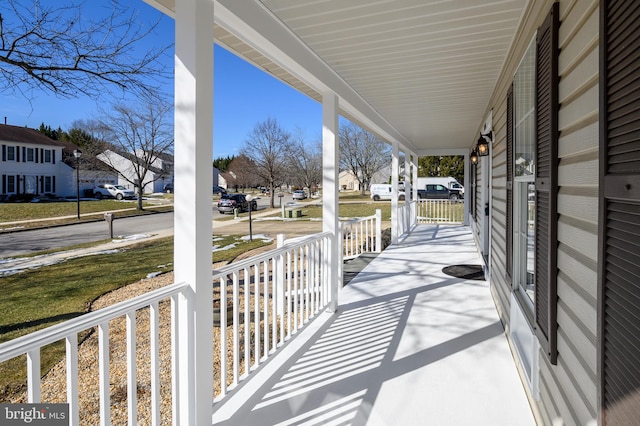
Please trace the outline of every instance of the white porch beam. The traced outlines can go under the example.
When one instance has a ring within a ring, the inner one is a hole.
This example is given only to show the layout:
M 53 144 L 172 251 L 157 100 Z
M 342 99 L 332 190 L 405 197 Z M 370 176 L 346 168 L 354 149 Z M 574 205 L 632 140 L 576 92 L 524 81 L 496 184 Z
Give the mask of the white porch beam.
M 391 243 L 395 245 L 398 244 L 399 231 L 398 202 L 398 184 L 399 162 L 399 143 L 394 141 L 392 144 L 392 165 L 391 169 L 392 185 L 391 210 L 391 223 L 392 227 Z
M 183 0 L 176 2 L 175 25 L 175 161 L 174 165 L 176 190 L 174 204 L 174 266 L 176 282 L 187 282 L 190 286 L 192 294 L 180 299 L 179 318 L 180 361 L 178 413 L 178 423 L 182 425 L 200 425 L 211 424 L 213 392 L 213 330 L 211 260 L 212 246 L 212 205 L 211 196 L 213 176 L 212 170 L 213 110 L 213 35 L 214 3 L 209 0 Z
M 418 170 L 419 160 L 418 156 L 414 151 L 412 154 L 412 164 L 413 166 L 412 171 L 413 177 L 412 194 L 412 198 L 413 200 L 417 200 L 417 194 L 418 186 L 417 188 Z
M 471 196 L 472 192 L 472 188 L 470 187 L 472 167 L 470 162 L 469 153 L 467 152 L 464 156 L 464 181 L 463 183 L 465 191 L 464 200 L 464 225 L 469 226 L 470 222 L 469 211 L 470 201 L 469 197 Z
M 323 95 L 323 129 L 322 133 L 323 157 L 323 179 L 322 183 L 323 193 L 322 203 L 323 209 L 323 232 L 328 232 L 332 234 L 331 247 L 329 251 L 329 256 L 325 256 L 324 262 L 329 262 L 327 270 L 330 271 L 329 281 L 331 288 L 331 296 L 330 309 L 335 312 L 338 305 L 339 276 L 337 272 L 341 269 L 338 264 L 341 260 L 340 252 L 342 243 L 338 238 L 339 232 L 338 195 L 339 171 L 338 116 L 338 98 L 335 93 L 328 92 Z

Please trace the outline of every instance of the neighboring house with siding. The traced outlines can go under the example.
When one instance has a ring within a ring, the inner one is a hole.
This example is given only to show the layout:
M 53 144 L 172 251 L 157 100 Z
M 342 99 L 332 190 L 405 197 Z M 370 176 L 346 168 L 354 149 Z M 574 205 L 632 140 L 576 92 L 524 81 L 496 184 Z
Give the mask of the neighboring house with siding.
M 142 163 L 146 161 L 143 154 L 138 153 L 138 156 L 128 153 L 122 153 L 109 150 L 104 151 L 95 157 L 118 172 L 118 179 L 117 183 L 129 189 L 135 189 L 133 184 L 137 179 L 138 174 L 136 171 L 139 166 L 144 173 L 144 178 L 142 183 L 143 193 L 153 193 L 162 192 L 165 184 L 173 183 L 173 157 L 166 154 L 158 154 L 154 155 L 149 167 L 144 172 L 144 165 L 137 166 L 138 158 L 140 158 Z
M 74 166 L 69 164 L 65 163 L 63 152 L 65 148 L 64 144 L 51 139 L 34 129 L 4 124 L 0 124 L 0 143 L 1 147 L 0 168 L 0 194 L 7 196 L 22 194 L 53 194 L 64 197 L 76 194 Z

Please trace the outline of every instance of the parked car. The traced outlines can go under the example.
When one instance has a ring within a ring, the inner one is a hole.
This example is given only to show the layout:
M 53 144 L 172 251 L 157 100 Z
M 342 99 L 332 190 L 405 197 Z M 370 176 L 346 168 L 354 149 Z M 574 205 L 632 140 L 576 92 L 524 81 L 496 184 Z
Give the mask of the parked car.
M 221 214 L 228 213 L 233 213 L 234 209 L 238 208 L 237 209 L 242 212 L 245 211 L 249 211 L 249 207 L 251 203 L 251 210 L 253 211 L 257 210 L 257 201 L 252 199 L 250 203 L 244 194 L 222 194 L 218 202 L 217 206 L 218 210 Z
M 303 190 L 295 190 L 292 195 L 293 200 L 303 200 L 307 198 L 306 192 Z
M 94 197 L 98 199 L 107 198 L 116 198 L 117 200 L 130 199 L 135 198 L 135 193 L 132 189 L 128 189 L 121 185 L 102 184 L 96 186 L 93 191 Z
M 424 189 L 418 189 L 418 198 L 423 199 L 450 199 L 454 201 L 458 200 L 460 197 L 458 191 L 452 191 L 443 185 L 439 184 L 427 184 Z
M 169 184 L 165 184 L 163 188 L 163 192 L 168 193 L 173 193 L 174 191 L 174 187 L 172 183 L 167 183 Z

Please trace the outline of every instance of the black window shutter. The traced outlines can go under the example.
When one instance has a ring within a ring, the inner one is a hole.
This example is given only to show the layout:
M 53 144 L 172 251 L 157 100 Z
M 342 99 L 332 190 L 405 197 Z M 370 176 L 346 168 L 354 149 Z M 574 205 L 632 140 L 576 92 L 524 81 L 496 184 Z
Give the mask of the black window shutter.
M 22 162 L 26 162 L 27 160 L 26 151 L 26 147 L 22 147 Z
M 16 161 L 15 159 L 16 162 L 20 162 L 20 148 L 21 147 L 17 146 L 15 148 Z
M 39 160 L 39 150 L 36 148 L 34 148 L 35 154 L 35 162 L 37 163 L 41 162 Z
M 52 178 L 52 192 L 55 193 L 56 191 L 56 178 L 55 174 Z
M 55 152 L 57 151 L 53 150 L 51 151 L 52 157 L 52 163 L 55 164 Z
M 536 197 L 535 235 L 535 310 L 536 334 L 552 365 L 557 362 L 557 222 L 558 117 L 558 44 L 559 10 L 558 3 L 554 3 L 550 12 L 542 25 L 538 30 L 536 44 L 536 177 L 535 181 Z
M 6 183 L 7 185 L 7 179 L 6 175 L 2 175 L 2 194 L 6 194 L 7 192 Z
M 6 161 L 6 145 L 3 144 L 2 147 L 2 161 Z
M 601 33 L 600 98 L 600 152 L 599 283 L 599 372 L 601 381 L 600 402 L 604 425 L 640 424 L 640 128 L 640 37 L 640 4 L 634 0 L 605 1 L 600 1 Z
M 509 284 L 512 284 L 513 256 L 513 178 L 514 174 L 513 163 L 513 84 L 509 89 L 507 96 L 506 139 L 506 154 L 507 158 L 506 163 L 507 170 L 506 193 L 506 277 Z

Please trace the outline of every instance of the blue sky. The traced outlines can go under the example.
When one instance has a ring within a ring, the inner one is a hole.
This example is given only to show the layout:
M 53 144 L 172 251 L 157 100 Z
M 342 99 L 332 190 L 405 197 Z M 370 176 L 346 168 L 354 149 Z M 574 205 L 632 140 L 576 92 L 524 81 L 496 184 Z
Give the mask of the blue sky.
M 214 142 L 213 154 L 214 158 L 237 154 L 249 134 L 256 124 L 270 117 L 275 118 L 282 128 L 291 132 L 301 129 L 310 144 L 320 140 L 322 125 L 321 104 L 294 90 L 220 47 L 215 45 L 214 56 L 215 77 L 214 82 Z M 99 118 L 98 102 L 89 98 L 61 99 L 47 93 L 35 93 L 31 103 L 22 97 L 3 94 L 0 104 L 0 119 L 4 124 L 5 116 L 7 124 L 37 128 L 43 123 L 54 128 L 60 127 L 67 131 L 75 120 Z M 173 44 L 174 24 L 171 18 L 163 17 L 157 33 L 148 43 Z M 133 0 L 132 4 L 139 11 L 141 20 L 152 21 L 162 14 L 141 1 Z M 89 13 L 95 14 L 100 13 L 100 7 L 109 4 L 108 0 L 94 0 L 85 4 Z M 166 59 L 168 65 L 172 67 L 173 61 L 173 51 Z M 173 93 L 172 81 L 167 84 L 166 91 Z M 56 2 L 60 0 L 48 0 Z

